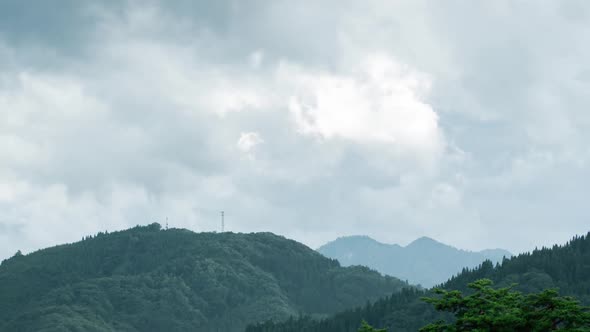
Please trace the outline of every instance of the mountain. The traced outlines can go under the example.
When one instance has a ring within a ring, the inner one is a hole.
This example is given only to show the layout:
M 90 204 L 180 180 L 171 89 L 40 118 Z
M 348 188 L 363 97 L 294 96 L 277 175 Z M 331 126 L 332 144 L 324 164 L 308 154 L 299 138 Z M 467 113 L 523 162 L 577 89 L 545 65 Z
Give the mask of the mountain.
M 563 246 L 556 245 L 551 248 L 544 248 L 503 260 L 501 264 L 494 265 L 491 261 L 486 261 L 473 269 L 465 269 L 457 276 L 442 284 L 441 288 L 449 290 L 459 290 L 468 294 L 467 284 L 483 278 L 491 279 L 499 287 L 505 287 L 515 284 L 514 288 L 525 293 L 539 292 L 549 288 L 557 288 L 562 295 L 574 296 L 585 305 L 590 305 L 590 232 L 586 236 L 576 237 Z M 363 319 L 367 321 L 373 326 L 387 328 L 389 332 L 414 332 L 429 323 L 442 319 L 449 319 L 448 315 L 437 312 L 428 304 L 421 300 L 421 297 L 433 295 L 433 291 L 408 288 L 365 306 L 345 311 L 323 320 L 317 320 L 310 317 L 303 317 L 282 322 L 268 322 L 247 327 L 247 332 L 356 332 Z M 578 331 L 590 331 L 590 325 L 586 328 Z
M 0 264 L 0 331 L 243 331 L 245 324 L 270 319 L 284 319 L 292 315 L 307 314 L 320 317 L 349 308 L 400 290 L 406 283 L 363 267 L 344 268 L 335 260 L 327 258 L 301 244 L 270 233 L 237 234 L 231 233 L 196 233 L 181 229 L 162 230 L 158 223 L 113 233 L 100 233 L 76 243 L 57 246 L 25 255 L 18 253 Z
M 339 238 L 319 248 L 318 252 L 328 257 L 336 259 L 344 266 L 363 265 L 385 274 L 397 277 L 403 280 L 407 280 L 412 284 L 419 284 L 425 287 L 431 287 L 441 283 L 459 272 L 465 267 L 475 267 L 487 259 L 493 262 L 501 262 L 504 257 L 512 257 L 511 253 L 505 250 L 499 249 L 484 250 L 479 252 L 474 252 L 462 250 L 443 244 L 427 237 L 422 237 L 403 247 L 396 244 L 386 244 L 378 242 L 367 236 L 349 236 Z

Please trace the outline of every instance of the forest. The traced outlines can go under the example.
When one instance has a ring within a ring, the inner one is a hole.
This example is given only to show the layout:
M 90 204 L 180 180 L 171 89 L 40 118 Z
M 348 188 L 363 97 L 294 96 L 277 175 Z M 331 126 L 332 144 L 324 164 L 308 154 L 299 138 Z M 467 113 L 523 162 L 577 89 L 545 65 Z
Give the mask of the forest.
M 112 233 L 105 232 L 86 237 L 79 242 L 52 247 L 24 255 L 20 251 L 0 264 L 0 331 L 192 331 L 303 332 L 401 331 L 454 331 L 453 325 L 463 321 L 459 314 L 473 311 L 473 298 L 497 294 L 508 294 L 510 301 L 500 302 L 508 312 L 529 310 L 549 301 L 554 307 L 569 306 L 565 313 L 579 311 L 582 325 L 570 331 L 589 331 L 584 320 L 590 300 L 590 236 L 577 236 L 564 245 L 538 249 L 495 263 L 487 260 L 474 269 L 467 268 L 436 288 L 423 289 L 362 266 L 341 267 L 337 260 L 327 258 L 302 244 L 270 233 L 196 233 L 182 229 L 164 229 L 157 223 Z
M 539 293 L 547 290 L 556 289 L 562 295 L 575 297 L 583 305 L 590 305 L 590 234 L 575 237 L 564 245 L 556 245 L 550 248 L 542 248 L 507 259 L 495 265 L 488 261 L 473 269 L 466 269 L 437 288 L 442 290 L 464 292 L 469 295 L 473 290 L 468 285 L 482 279 L 488 279 L 498 287 L 508 287 L 512 286 L 514 290 L 527 294 Z M 337 332 L 356 332 L 364 320 L 372 326 L 398 332 L 418 331 L 428 325 L 440 321 L 452 322 L 454 318 L 451 313 L 438 311 L 423 299 L 436 295 L 435 289 L 421 290 L 409 288 L 371 303 L 341 312 L 331 317 L 323 319 L 315 319 L 309 316 L 294 316 L 283 322 L 269 321 L 249 326 L 246 332 Z M 590 331 L 589 325 L 572 331 Z
M 270 319 L 283 320 L 291 316 L 304 315 L 323 317 L 399 291 L 409 285 L 395 278 L 383 276 L 365 267 L 341 267 L 336 260 L 326 258 L 300 243 L 269 233 L 238 234 L 232 233 L 196 233 L 182 229 L 162 229 L 158 223 L 113 233 L 100 233 L 77 242 L 45 249 L 26 255 L 18 253 L 0 264 L 0 331 L 243 331 L 247 324 Z

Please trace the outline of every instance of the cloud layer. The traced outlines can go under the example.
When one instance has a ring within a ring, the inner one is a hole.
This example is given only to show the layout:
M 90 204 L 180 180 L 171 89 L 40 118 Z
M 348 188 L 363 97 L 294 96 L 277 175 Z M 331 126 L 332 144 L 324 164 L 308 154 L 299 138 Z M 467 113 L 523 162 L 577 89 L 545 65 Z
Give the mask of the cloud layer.
M 219 229 L 219 211 L 226 211 L 226 228 L 235 231 L 272 231 L 317 246 L 340 235 L 367 234 L 383 241 L 406 243 L 424 234 L 463 248 L 503 247 L 515 252 L 566 240 L 577 233 L 586 232 L 590 213 L 584 198 L 590 194 L 586 180 L 590 174 L 590 106 L 590 68 L 589 25 L 590 6 L 584 2 L 548 3 L 497 1 L 492 4 L 455 2 L 440 4 L 423 1 L 372 1 L 362 6 L 353 1 L 326 1 L 314 4 L 285 1 L 228 2 L 129 2 L 115 6 L 106 1 L 90 5 L 68 0 L 59 11 L 41 4 L 29 7 L 15 0 L 0 3 L 0 210 L 0 257 L 82 238 L 86 234 L 168 219 L 171 226 L 206 232 Z

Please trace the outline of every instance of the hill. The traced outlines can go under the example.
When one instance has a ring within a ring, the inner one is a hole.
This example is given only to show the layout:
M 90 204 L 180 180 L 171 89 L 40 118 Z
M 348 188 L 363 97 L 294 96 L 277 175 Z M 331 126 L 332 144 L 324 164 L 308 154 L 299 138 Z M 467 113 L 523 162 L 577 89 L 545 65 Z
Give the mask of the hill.
M 576 296 L 585 305 L 590 304 L 590 234 L 574 238 L 565 245 L 537 250 L 510 258 L 495 266 L 489 260 L 474 269 L 465 269 L 457 276 L 444 283 L 441 287 L 448 290 L 458 290 L 468 293 L 467 284 L 483 278 L 491 279 L 499 287 L 505 287 L 516 283 L 515 289 L 526 293 L 537 292 L 549 288 L 557 288 L 562 295 Z M 371 304 L 342 312 L 327 319 L 315 320 L 309 317 L 302 317 L 279 323 L 269 322 L 248 328 L 246 332 L 356 332 L 364 318 L 373 326 L 387 328 L 389 332 L 403 332 L 416 331 L 428 323 L 450 317 L 437 312 L 429 305 L 423 302 L 420 297 L 433 295 L 433 291 L 425 291 L 414 289 L 406 289 L 399 293 L 385 297 Z
M 0 264 L 0 331 L 242 331 L 247 323 L 270 319 L 282 320 L 292 315 L 305 314 L 323 316 L 352 307 L 400 290 L 406 284 L 395 278 L 382 276 L 377 272 L 362 267 L 344 268 L 335 260 L 326 258 L 300 243 L 269 233 L 238 234 L 230 233 L 196 233 L 180 229 L 161 230 L 160 225 L 153 224 L 108 234 L 102 233 L 76 243 L 57 246 L 25 255 L 18 254 Z
M 394 244 L 387 244 L 381 243 L 367 236 L 350 236 L 339 238 L 319 248 L 318 251 L 327 257 L 337 259 L 343 266 L 364 265 L 385 274 L 397 277 L 403 280 L 407 280 L 412 284 L 419 284 L 425 287 L 431 287 L 441 283 L 458 273 L 465 267 L 474 268 L 487 259 L 495 263 L 502 261 L 503 257 L 512 257 L 511 253 L 505 250 L 499 249 L 485 250 L 478 252 L 465 251 L 441 243 L 427 237 L 419 238 L 405 247 Z

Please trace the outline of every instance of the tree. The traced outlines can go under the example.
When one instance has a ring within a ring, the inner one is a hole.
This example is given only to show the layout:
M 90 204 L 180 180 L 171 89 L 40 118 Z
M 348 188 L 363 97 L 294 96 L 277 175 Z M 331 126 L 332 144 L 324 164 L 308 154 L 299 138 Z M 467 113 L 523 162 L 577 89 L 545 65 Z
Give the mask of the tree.
M 385 329 L 377 329 L 371 326 L 364 320 L 363 320 L 361 324 L 361 326 L 358 330 L 358 332 L 387 332 L 387 330 Z
M 537 294 L 530 294 L 524 299 L 523 308 L 528 330 L 535 331 L 563 330 L 566 331 L 590 331 L 590 314 L 587 308 L 580 306 L 579 302 L 571 297 L 560 297 L 557 291 L 550 289 Z
M 569 331 L 590 331 L 590 314 L 587 308 L 580 305 L 578 301 L 570 297 L 562 297 L 554 290 L 546 290 L 538 294 L 523 295 L 509 287 L 496 289 L 492 288 L 492 281 L 488 279 L 481 279 L 467 285 L 475 292 L 467 297 L 459 291 L 447 291 L 439 289 L 434 291 L 441 296 L 422 299 L 428 303 L 433 304 L 436 310 L 450 312 L 455 315 L 456 320 L 451 323 L 440 321 L 428 325 L 422 328 L 420 332 L 487 331 L 522 331 L 531 332 L 556 330 Z

